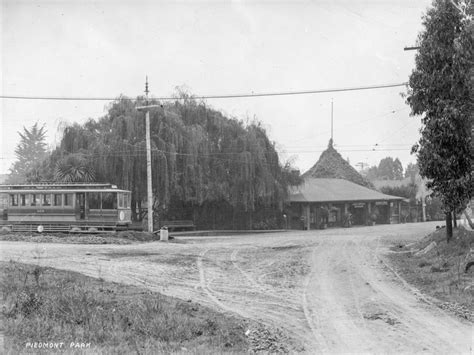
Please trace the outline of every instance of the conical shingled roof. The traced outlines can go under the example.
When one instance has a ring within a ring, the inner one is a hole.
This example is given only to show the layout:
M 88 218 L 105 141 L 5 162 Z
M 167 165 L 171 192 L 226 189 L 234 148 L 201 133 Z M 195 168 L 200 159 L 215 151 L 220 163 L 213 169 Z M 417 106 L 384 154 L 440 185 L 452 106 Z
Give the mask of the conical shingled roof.
M 315 165 L 302 175 L 303 178 L 307 177 L 318 178 L 331 178 L 344 179 L 352 182 L 372 189 L 374 188 L 372 184 L 358 173 L 336 150 L 333 146 L 333 142 L 331 138 L 328 147 L 321 155 Z

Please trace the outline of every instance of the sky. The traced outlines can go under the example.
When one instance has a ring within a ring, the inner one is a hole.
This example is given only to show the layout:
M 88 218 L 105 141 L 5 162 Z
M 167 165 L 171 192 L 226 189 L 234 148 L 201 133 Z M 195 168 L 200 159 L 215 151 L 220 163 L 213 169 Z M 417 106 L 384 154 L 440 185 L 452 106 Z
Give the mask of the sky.
M 69 97 L 116 97 L 122 94 L 133 97 L 143 94 L 145 77 L 149 78 L 150 96 L 167 97 L 176 93 L 176 87 L 183 87 L 196 96 L 313 90 L 405 83 L 414 67 L 415 51 L 403 51 L 404 47 L 416 44 L 417 35 L 422 29 L 422 16 L 432 2 L 423 0 L 279 1 L 139 1 L 125 0 L 103 1 L 23 1 L 1 0 L 0 76 L 1 86 L 0 96 Z M 276 145 L 282 162 L 289 161 L 303 173 L 313 165 L 327 146 L 331 133 L 331 101 L 333 101 L 333 136 L 336 149 L 358 169 L 361 163 L 375 166 L 385 156 L 398 157 L 404 166 L 416 160 L 409 149 L 419 138 L 420 118 L 412 117 L 403 97 L 406 87 L 380 89 L 303 95 L 222 99 L 206 99 L 207 104 L 231 117 L 247 121 L 259 119 Z M 51 149 L 60 141 L 60 124 L 84 121 L 105 115 L 109 101 L 78 101 L 24 100 L 0 98 L 0 174 L 6 173 L 15 159 L 14 150 L 20 139 L 17 132 L 38 122 L 46 127 L 48 143 Z

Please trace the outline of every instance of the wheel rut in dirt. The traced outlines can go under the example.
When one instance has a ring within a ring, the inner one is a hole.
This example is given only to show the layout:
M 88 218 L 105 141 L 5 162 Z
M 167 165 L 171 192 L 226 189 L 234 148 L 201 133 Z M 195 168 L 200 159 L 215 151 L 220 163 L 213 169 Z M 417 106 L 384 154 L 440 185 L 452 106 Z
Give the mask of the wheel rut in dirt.
M 281 235 L 266 235 L 224 238 L 187 240 L 184 244 L 153 243 L 119 246 L 56 245 L 46 244 L 41 246 L 45 251 L 39 259 L 36 255 L 37 245 L 24 242 L 2 242 L 1 261 L 11 260 L 75 271 L 106 280 L 131 284 L 186 300 L 190 299 L 220 310 L 233 313 L 271 327 L 278 327 L 298 343 L 303 344 L 306 352 L 332 353 L 337 352 L 426 352 L 467 353 L 472 345 L 472 325 L 454 318 L 426 302 L 395 275 L 384 262 L 382 243 L 412 234 L 422 235 L 433 226 L 421 225 L 382 226 L 307 232 L 292 232 Z

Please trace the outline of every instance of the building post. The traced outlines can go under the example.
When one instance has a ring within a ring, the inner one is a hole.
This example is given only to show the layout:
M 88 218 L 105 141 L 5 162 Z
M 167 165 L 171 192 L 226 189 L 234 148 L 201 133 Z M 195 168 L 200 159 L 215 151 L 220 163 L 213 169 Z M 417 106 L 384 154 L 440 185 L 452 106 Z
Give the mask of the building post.
M 401 200 L 397 201 L 398 206 L 398 210 L 399 222 L 398 222 L 400 225 L 401 221 L 401 201 L 399 201 Z
M 388 224 L 392 224 L 392 217 L 391 219 L 392 213 L 392 203 L 394 202 L 387 202 L 388 206 Z
M 371 202 L 366 202 L 367 206 L 367 220 L 366 224 L 368 225 L 372 225 L 371 212 Z
M 306 206 L 306 230 L 310 230 L 310 204 L 309 202 Z

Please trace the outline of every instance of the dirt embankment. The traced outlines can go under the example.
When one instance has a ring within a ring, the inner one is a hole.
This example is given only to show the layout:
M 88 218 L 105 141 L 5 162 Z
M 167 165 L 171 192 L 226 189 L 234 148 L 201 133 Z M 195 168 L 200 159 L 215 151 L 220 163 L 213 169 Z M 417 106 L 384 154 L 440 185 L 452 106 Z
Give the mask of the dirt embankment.
M 429 301 L 441 308 L 450 311 L 456 315 L 467 320 L 474 321 L 474 267 L 470 266 L 474 261 L 474 232 L 461 227 L 454 230 L 453 239 L 448 243 L 446 239 L 446 233 L 444 228 L 438 230 L 415 242 L 408 242 L 400 241 L 393 246 L 389 254 L 389 259 L 399 275 L 411 285 L 427 296 L 431 296 Z

